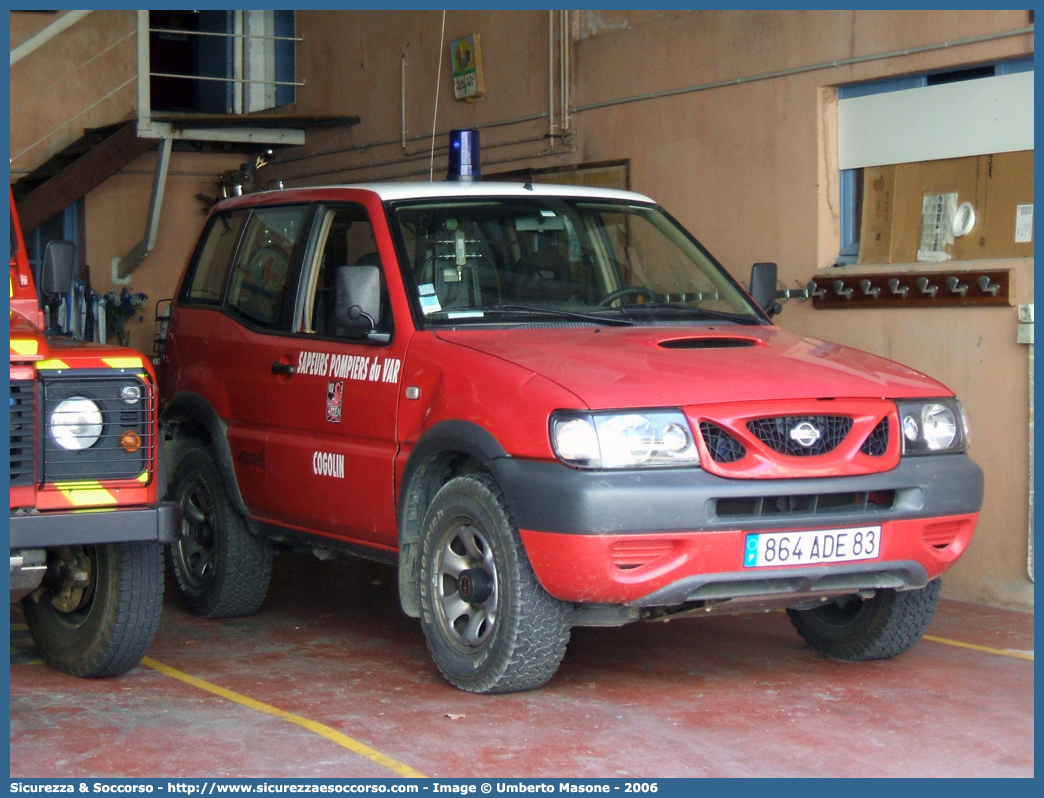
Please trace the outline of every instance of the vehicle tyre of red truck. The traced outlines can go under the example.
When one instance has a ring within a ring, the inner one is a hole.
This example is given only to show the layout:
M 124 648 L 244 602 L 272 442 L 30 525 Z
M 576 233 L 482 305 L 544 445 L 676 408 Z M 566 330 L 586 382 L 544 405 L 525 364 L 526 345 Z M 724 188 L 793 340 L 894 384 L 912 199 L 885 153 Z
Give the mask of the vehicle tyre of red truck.
M 272 543 L 253 534 L 228 498 L 220 476 L 207 449 L 194 448 L 185 453 L 177 468 L 171 495 L 182 511 L 183 536 L 171 546 L 173 566 L 180 594 L 187 607 L 197 616 L 209 618 L 243 617 L 256 613 L 264 602 L 271 578 L 273 553 Z
M 863 661 L 891 658 L 908 650 L 922 638 L 932 619 L 939 599 L 941 580 L 936 578 L 923 588 L 910 591 L 878 590 L 873 597 L 865 600 L 854 596 L 845 597 L 810 610 L 787 610 L 793 625 L 811 648 L 830 658 L 849 661 Z
M 23 599 L 23 608 L 29 630 L 42 657 L 49 665 L 70 675 L 87 678 L 111 677 L 124 673 L 137 665 L 150 645 L 158 627 L 163 596 L 163 549 L 159 543 L 138 542 L 63 547 L 48 551 L 48 572 L 39 588 Z
M 549 596 L 536 580 L 516 528 L 509 515 L 494 479 L 484 474 L 472 474 L 451 479 L 436 495 L 423 521 L 420 586 L 422 627 L 430 650 L 441 672 L 455 687 L 475 693 L 503 693 L 533 689 L 547 682 L 559 667 L 570 636 L 570 606 Z

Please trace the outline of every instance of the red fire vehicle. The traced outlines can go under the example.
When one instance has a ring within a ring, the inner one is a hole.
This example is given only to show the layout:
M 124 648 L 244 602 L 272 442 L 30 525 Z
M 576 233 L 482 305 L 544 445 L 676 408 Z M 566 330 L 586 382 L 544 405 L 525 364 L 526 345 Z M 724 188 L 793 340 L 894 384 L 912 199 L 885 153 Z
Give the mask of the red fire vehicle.
M 401 607 L 420 621 L 437 666 L 452 684 L 474 692 L 504 692 L 539 687 L 555 673 L 574 625 L 620 625 L 631 621 L 785 608 L 808 645 L 828 656 L 856 660 L 890 657 L 906 650 L 924 635 L 939 596 L 939 577 L 966 549 L 982 505 L 982 471 L 967 455 L 967 421 L 951 390 L 921 373 L 867 353 L 787 332 L 775 325 L 775 265 L 755 264 L 750 294 L 685 230 L 648 197 L 628 192 L 459 180 L 284 190 L 233 198 L 216 205 L 177 291 L 163 357 L 164 431 L 185 533 L 171 549 L 180 591 L 190 609 L 209 618 L 253 613 L 265 601 L 275 541 L 326 554 L 341 551 L 398 563 Z
M 152 641 L 159 620 L 163 590 L 163 543 L 170 543 L 179 530 L 177 505 L 158 501 L 166 490 L 157 438 L 155 378 L 150 363 L 134 350 L 88 343 L 45 331 L 44 315 L 11 198 L 10 319 L 10 393 L 11 601 L 21 599 L 28 627 L 46 663 L 79 677 L 114 676 L 136 666 Z M 38 278 L 43 298 L 54 304 L 71 290 L 75 249 L 70 242 L 51 242 L 46 249 Z

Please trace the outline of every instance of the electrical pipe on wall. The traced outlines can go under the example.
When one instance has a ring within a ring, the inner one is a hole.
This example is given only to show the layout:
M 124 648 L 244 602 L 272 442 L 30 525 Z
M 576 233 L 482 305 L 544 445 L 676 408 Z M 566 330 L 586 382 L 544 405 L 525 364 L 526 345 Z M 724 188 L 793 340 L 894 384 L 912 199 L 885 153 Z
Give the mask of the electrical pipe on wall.
M 569 114 L 569 57 L 570 51 L 569 10 L 561 10 L 560 77 L 560 87 L 561 117 L 560 128 L 563 134 L 568 131 L 570 123 Z
M 403 47 L 401 53 L 401 147 L 405 154 L 407 147 L 406 101 L 407 69 L 407 64 L 406 51 L 409 46 L 409 41 Z
M 1028 344 L 1028 505 L 1027 573 L 1030 581 L 1034 582 L 1034 327 L 1034 303 L 1018 305 L 1017 343 Z
M 554 11 L 550 9 L 548 13 L 549 27 L 549 51 L 548 55 L 549 59 L 548 85 L 549 89 L 549 134 L 550 144 L 553 149 L 554 145 L 555 126 L 554 99 Z

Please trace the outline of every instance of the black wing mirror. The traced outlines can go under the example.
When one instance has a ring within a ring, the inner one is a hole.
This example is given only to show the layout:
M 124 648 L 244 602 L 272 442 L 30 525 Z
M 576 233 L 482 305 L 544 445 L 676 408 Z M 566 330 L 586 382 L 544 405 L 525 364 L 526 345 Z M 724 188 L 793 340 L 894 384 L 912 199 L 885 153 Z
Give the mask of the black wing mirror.
M 755 301 L 765 312 L 770 318 L 782 312 L 782 306 L 776 302 L 777 264 L 770 262 L 754 263 L 751 270 L 750 291 Z
M 344 337 L 368 337 L 380 323 L 380 269 L 374 265 L 340 266 L 337 271 L 335 312 L 336 318 L 336 335 Z
M 72 241 L 57 240 L 49 242 L 46 246 L 40 276 L 40 290 L 44 295 L 59 296 L 70 294 L 75 267 L 75 245 Z

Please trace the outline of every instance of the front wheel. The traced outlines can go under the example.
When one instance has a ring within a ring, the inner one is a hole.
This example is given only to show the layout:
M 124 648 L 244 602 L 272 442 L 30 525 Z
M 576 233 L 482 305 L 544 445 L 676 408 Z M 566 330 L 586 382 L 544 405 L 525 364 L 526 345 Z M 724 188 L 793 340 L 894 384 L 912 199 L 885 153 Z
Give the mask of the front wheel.
M 487 475 L 474 474 L 451 479 L 435 496 L 423 523 L 420 596 L 422 625 L 430 651 L 446 679 L 460 689 L 477 693 L 502 693 L 528 690 L 541 686 L 553 676 L 563 658 L 570 633 L 570 606 L 549 596 L 535 578 L 514 523 L 510 519 L 495 481 Z
M 941 583 L 938 578 L 923 588 L 909 591 L 879 590 L 872 598 L 844 597 L 811 610 L 787 610 L 793 625 L 811 648 L 830 658 L 851 661 L 863 661 L 891 658 L 908 650 L 922 638 L 932 619 L 938 602 Z
M 163 594 L 163 551 L 160 543 L 128 542 L 124 543 L 84 546 L 69 546 L 48 550 L 48 572 L 38 589 L 23 599 L 23 610 L 29 630 L 44 661 L 60 671 L 83 678 L 111 677 L 124 673 L 137 665 L 149 647 L 158 628 Z
M 266 597 L 272 573 L 273 546 L 268 540 L 253 535 L 227 496 L 220 476 L 207 450 L 199 448 L 186 452 L 177 469 L 172 493 L 181 510 L 183 534 L 171 547 L 172 561 L 180 594 L 187 607 L 196 615 L 208 618 L 242 617 L 258 612 Z

